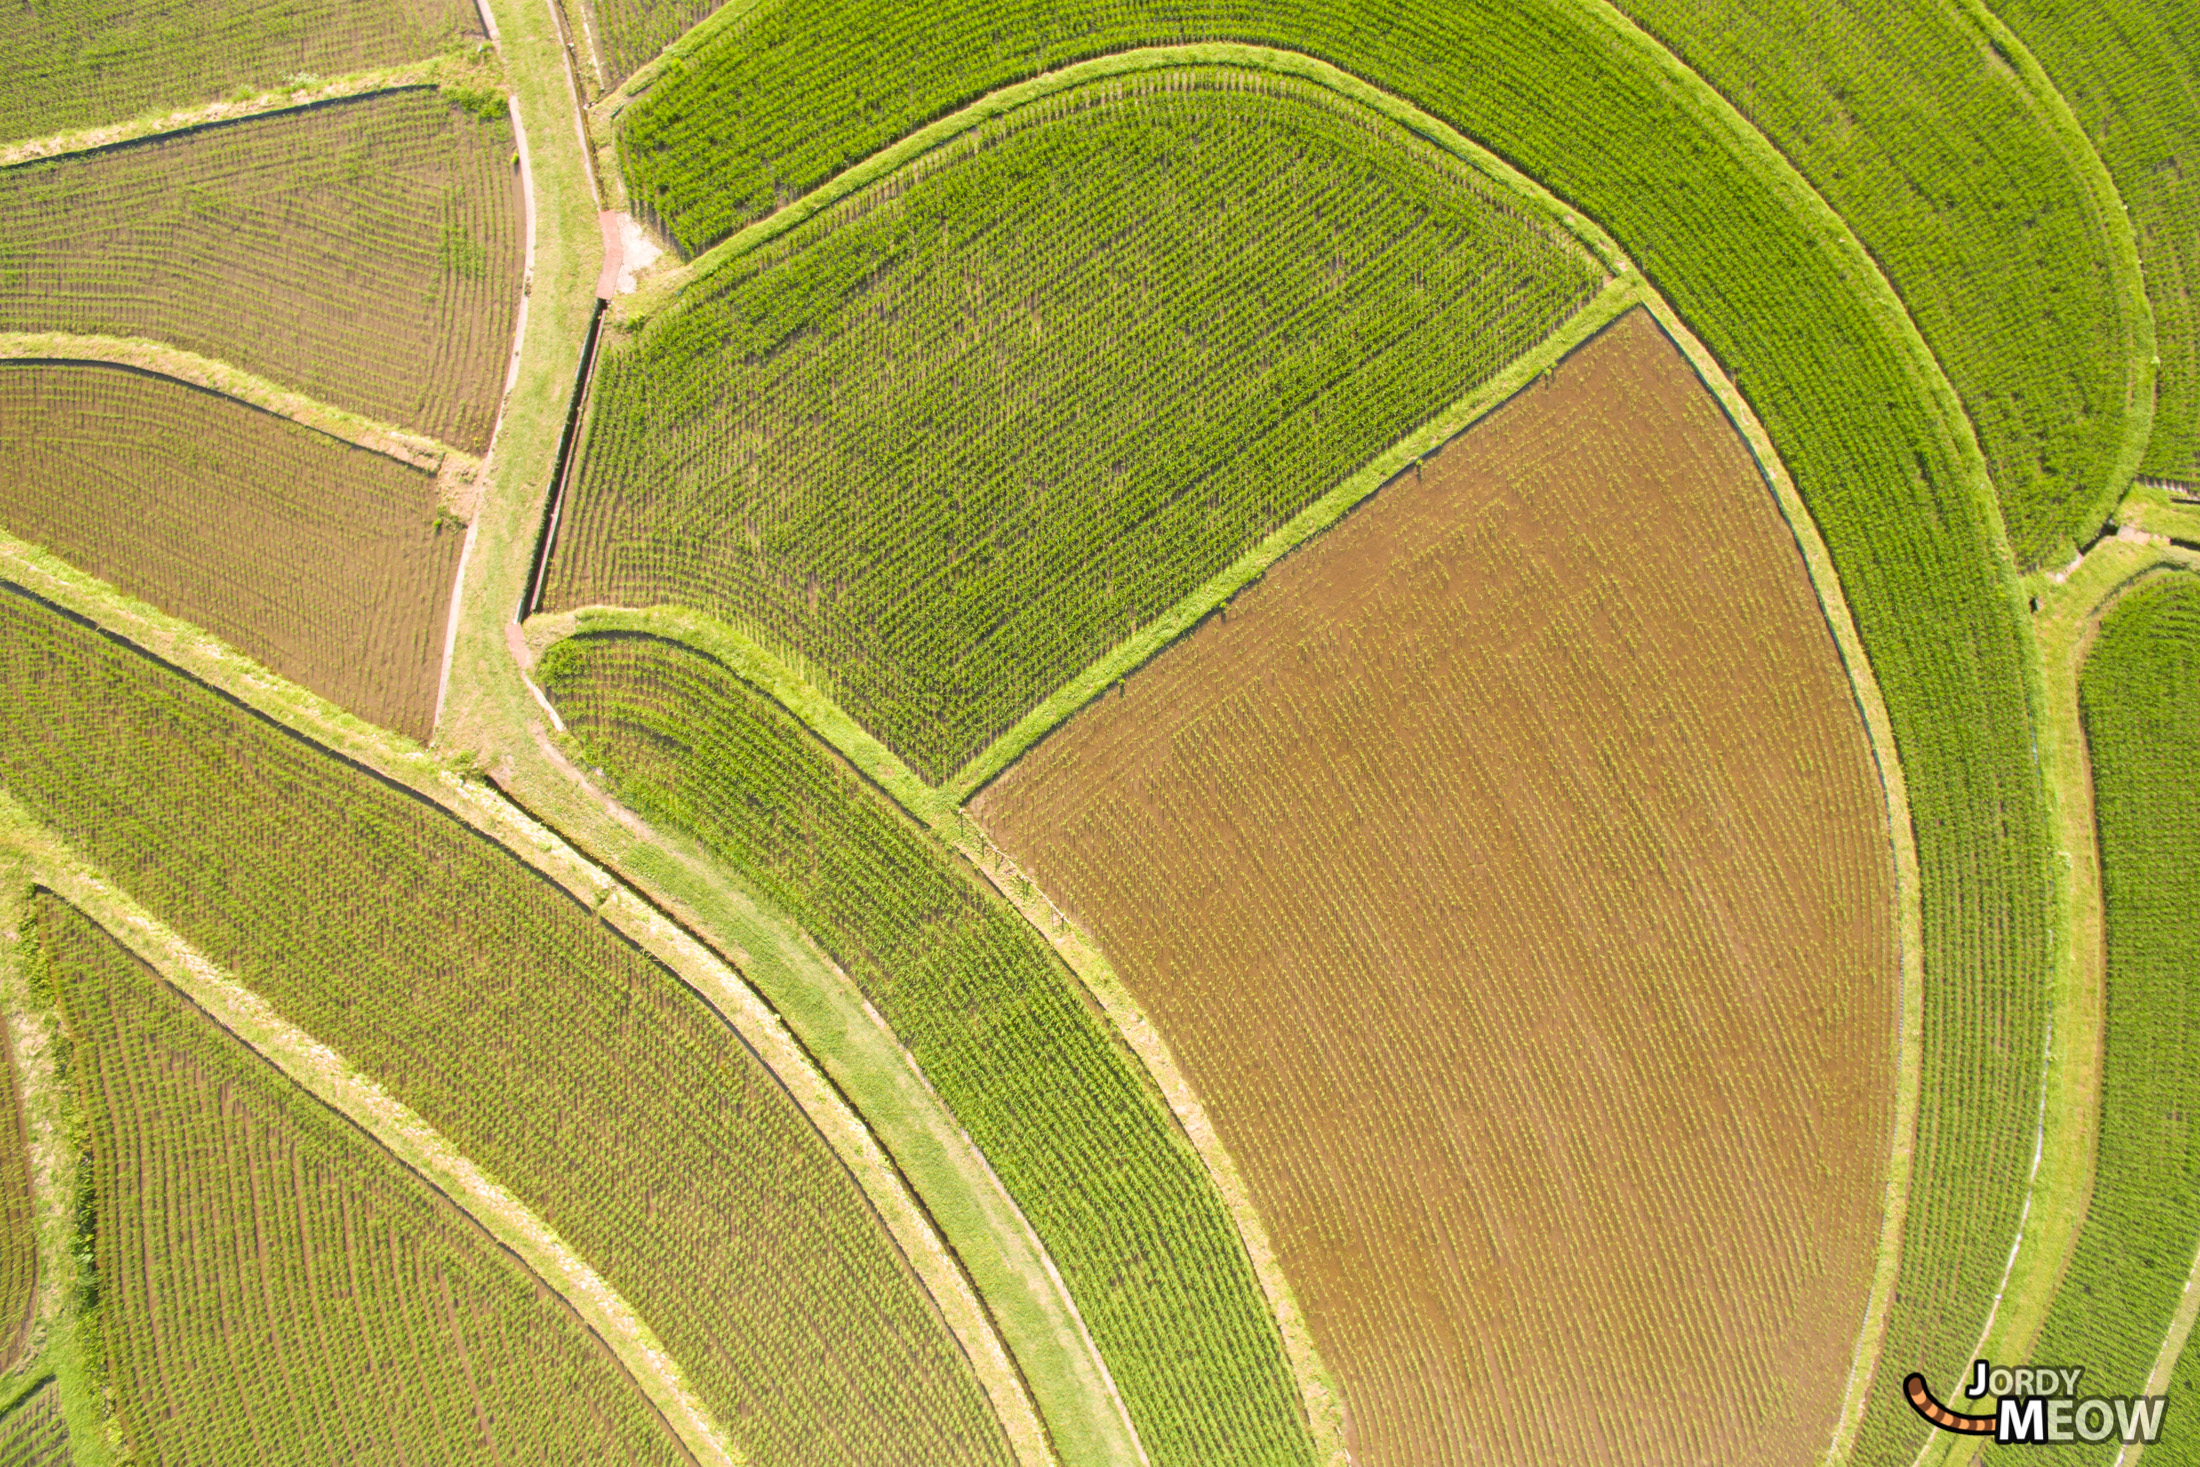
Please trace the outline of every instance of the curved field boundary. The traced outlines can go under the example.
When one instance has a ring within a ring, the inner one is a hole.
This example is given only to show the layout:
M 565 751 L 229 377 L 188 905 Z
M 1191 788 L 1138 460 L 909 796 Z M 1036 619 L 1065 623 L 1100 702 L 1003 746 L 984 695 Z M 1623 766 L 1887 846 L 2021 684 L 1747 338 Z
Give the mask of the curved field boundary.
M 2130 212 L 2102 157 L 2059 87 L 2015 32 L 1995 15 L 1985 0 L 1960 0 L 1962 10 L 2009 62 L 2067 158 L 2091 206 L 2093 229 L 2109 245 L 2113 287 L 2131 331 L 2125 355 L 2125 405 L 2123 436 L 2105 482 L 2093 487 L 2094 502 L 2104 518 L 2130 487 L 2152 438 L 2156 411 L 2157 344 L 2156 327 Z
M 2058 580 L 2043 577 L 2036 620 L 2048 695 L 2041 724 L 2070 754 L 2056 766 L 2062 777 L 2056 800 L 2060 843 L 2067 868 L 2069 975 L 2057 988 L 2036 1153 L 2036 1171 L 2026 1206 L 2040 1215 L 2034 1238 L 2051 1233 L 2018 1274 L 2021 1237 L 1974 1357 L 2027 1360 L 2057 1293 L 2092 1199 L 2105 1024 L 2105 926 L 2091 767 L 2079 709 L 2079 675 L 2103 615 L 2124 593 L 2143 580 L 2174 568 L 2200 571 L 2200 554 L 2134 526 L 2098 542 Z M 2157 1360 L 2156 1374 L 2166 1381 L 2200 1300 L 2191 1283 Z M 1935 1438 L 1916 1461 L 1955 1460 L 1964 1444 Z M 2194 1279 L 2200 1281 L 2200 1258 L 2195 1258 Z
M 223 396 L 437 476 L 439 497 L 444 508 L 461 519 L 471 519 L 483 461 L 431 438 L 327 404 L 226 363 L 147 339 L 48 333 L 0 332 L 0 360 L 104 363 L 170 379 Z
M 632 324 L 674 305 L 686 286 L 789 231 L 873 183 L 899 171 L 989 121 L 1047 97 L 1098 81 L 1156 71 L 1211 66 L 1275 74 L 1314 84 L 1387 119 L 1469 166 L 1498 188 L 1508 202 L 1519 203 L 1571 235 L 1615 276 L 1632 272 L 1632 263 L 1603 229 L 1486 148 L 1418 108 L 1326 62 L 1298 52 L 1236 43 L 1202 43 L 1134 48 L 1070 65 L 997 90 L 923 127 L 838 174 L 795 201 L 727 237 L 678 269 L 665 272 L 635 294 L 621 318 Z
M 326 1046 L 283 1020 L 274 1009 L 104 880 L 11 800 L 0 796 L 0 840 L 26 859 L 34 880 L 57 893 L 137 954 L 221 1028 L 266 1060 L 289 1080 L 355 1125 L 418 1177 L 453 1203 L 576 1312 L 619 1360 L 694 1461 L 736 1467 L 741 1461 L 660 1342 L 622 1297 L 567 1246 L 543 1220 L 479 1169 L 420 1117 Z
M 267 672 L 203 632 L 125 597 L 33 546 L 0 533 L 0 572 L 22 586 L 282 725 L 334 757 L 348 761 L 423 797 L 553 881 L 676 975 L 725 1018 L 786 1089 L 857 1183 L 931 1296 L 972 1364 L 1022 1467 L 1037 1467 L 1052 1460 L 1031 1400 L 973 1288 L 874 1135 L 771 1009 L 731 966 L 667 916 L 483 782 L 461 776 L 471 762 L 443 760 Z
M 101 150 L 165 134 L 188 132 L 219 124 L 275 113 L 301 110 L 379 92 L 435 85 L 471 71 L 445 57 L 349 74 L 299 88 L 265 90 L 241 99 L 213 101 L 139 119 L 24 140 L 0 148 L 0 167 Z
M 729 625 L 680 607 L 595 608 L 532 618 L 524 634 L 534 653 L 575 632 L 625 631 L 664 637 L 702 650 L 789 711 L 916 818 L 936 830 L 977 867 L 1060 953 L 1151 1073 L 1229 1208 L 1269 1300 L 1324 1451 L 1342 1451 L 1341 1404 L 1236 1165 L 1161 1034 L 1124 987 L 1097 946 L 962 813 L 963 800 L 1051 729 L 1196 625 L 1283 556 L 1339 520 L 1360 500 L 1495 408 L 1627 308 L 1644 304 L 1684 353 L 1747 444 L 1793 535 L 1851 684 L 1888 803 L 1890 852 L 1896 874 L 1900 995 L 1896 1105 L 1879 1255 L 1832 1449 L 1834 1461 L 1843 1458 L 1866 1405 L 1895 1283 L 1908 1197 L 1922 1065 L 1923 943 L 1920 879 L 1907 790 L 1885 704 L 1848 609 L 1829 553 L 1761 423 L 1710 354 L 1640 276 L 1628 276 L 1614 284 L 1536 351 L 1341 486 L 1049 700 L 1044 721 L 1003 738 L 1027 734 L 970 786 L 929 786 L 797 668 Z

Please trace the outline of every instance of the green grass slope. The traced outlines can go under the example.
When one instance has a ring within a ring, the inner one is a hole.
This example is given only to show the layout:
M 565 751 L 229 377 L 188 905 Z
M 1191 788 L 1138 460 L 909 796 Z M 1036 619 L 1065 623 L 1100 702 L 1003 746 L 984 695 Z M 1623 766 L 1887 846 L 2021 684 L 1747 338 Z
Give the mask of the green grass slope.
M 1307 1462 L 1313 1454 L 1278 1336 L 1235 1230 L 1190 1147 L 1139 1069 L 1041 936 L 961 863 L 779 709 L 704 655 L 658 639 L 615 635 L 571 638 L 554 646 L 539 666 L 541 680 L 588 759 L 607 772 L 625 799 L 653 819 L 688 831 L 812 934 L 863 989 L 979 1145 L 1048 1248 L 1117 1384 L 1148 1454 L 1161 1467 Z
M 486 450 L 503 392 L 524 270 L 525 223 L 510 122 L 475 118 L 430 89 L 418 87 L 0 170 L 0 330 L 147 337 L 244 368 L 315 398 L 479 452 Z
M 46 892 L 35 903 L 42 980 L 64 1018 L 65 1072 L 79 1103 L 90 1193 L 77 1212 L 93 1233 L 93 1277 L 78 1286 L 96 1298 L 104 1368 L 123 1437 L 142 1459 L 167 1463 L 512 1461 L 677 1465 L 684 1457 L 678 1442 L 604 1347 L 485 1234 L 346 1121 L 301 1092 L 75 909 Z
M 695 241 L 719 238 L 787 192 L 806 189 L 941 112 L 1012 80 L 1110 49 L 1194 39 L 1237 39 L 1311 52 L 1418 104 L 1503 155 L 1608 229 L 1730 370 L 1769 431 L 1826 541 L 1884 693 L 1909 787 L 1919 849 L 1925 936 L 1924 1095 L 1896 1299 L 1889 1312 L 1881 1382 L 1915 1368 L 1950 1384 L 1969 1361 L 2010 1249 L 2033 1146 L 2050 945 L 2048 829 L 2033 750 L 2025 636 L 1975 457 L 1864 278 L 1870 263 L 1845 250 L 1768 160 L 1744 151 L 1710 102 L 1588 4 L 1543 0 L 1221 4 L 1221 0 L 1003 0 L 981 14 L 912 9 L 875 0 L 817 0 L 767 9 L 721 29 L 628 108 L 621 146 L 634 190 Z M 1856 1460 L 1907 1465 L 1928 1431 L 1893 1391 L 1873 1387 Z
M 1009 1450 L 969 1363 L 853 1179 L 784 1088 L 713 1009 L 561 889 L 448 814 L 12 587 L 0 587 L 0 785 L 130 895 L 296 1024 L 388 1089 L 551 1226 L 650 1325 L 753 1466 L 932 1463 L 1006 1465 Z
M 943 781 L 1049 693 L 1392 443 L 1502 369 L 1588 301 L 1606 273 L 1578 244 L 1508 200 L 1491 181 L 1395 126 L 1313 86 L 1219 67 L 1099 83 L 1026 106 L 771 243 L 719 265 L 599 365 L 585 455 L 547 583 L 546 605 L 680 603 L 749 626 L 819 670 L 848 710 L 931 781 Z
M 0 7 L 0 129 L 0 141 L 52 134 L 215 98 L 237 87 L 271 88 L 298 74 L 329 76 L 421 59 L 460 37 L 480 34 L 479 16 L 469 0 L 42 0 Z
M 1619 0 L 1620 4 L 1749 116 L 1844 217 L 1886 272 L 1964 401 L 1992 471 L 2015 556 L 2026 567 L 2067 560 L 2073 543 L 2089 543 L 2126 486 L 2114 476 L 2125 429 L 2127 368 L 2136 326 L 2117 294 L 2107 239 L 2090 213 L 2083 183 L 2009 61 L 1956 4 L 1933 0 L 1857 3 L 1853 0 Z
M 2033 1360 L 2084 1365 L 2088 1394 L 2142 1394 L 2200 1247 L 2200 919 L 2200 602 L 2200 580 L 2179 574 L 2142 583 L 2111 608 L 2081 674 L 2080 697 L 2093 772 L 2102 867 L 2107 966 L 2099 1145 L 2091 1203 L 2075 1250 L 2032 1353 Z M 2121 1450 L 2115 1443 L 2054 1449 L 2051 1460 L 2109 1463 Z M 2171 1416 L 2193 1404 L 2172 1400 Z M 2041 1454 L 2002 1454 L 2017 1462 Z
M 2160 366 L 2154 430 L 2140 469 L 2147 475 L 2188 480 L 2200 474 L 2200 169 L 2189 153 L 2200 132 L 2200 7 L 2191 0 L 1994 0 L 1991 7 L 2049 72 L 2094 143 L 2132 217 L 2154 317 Z

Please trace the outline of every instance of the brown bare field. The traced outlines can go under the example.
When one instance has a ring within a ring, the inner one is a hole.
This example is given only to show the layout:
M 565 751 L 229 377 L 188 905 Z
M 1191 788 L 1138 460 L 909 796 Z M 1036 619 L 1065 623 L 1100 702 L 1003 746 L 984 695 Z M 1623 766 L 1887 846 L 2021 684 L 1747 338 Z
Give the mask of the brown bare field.
M 425 740 L 433 718 L 445 621 L 463 530 L 437 522 L 437 489 L 432 475 L 211 392 L 131 369 L 97 364 L 0 362 L 0 526 L 161 609 L 204 627 L 238 650 L 365 718 Z
M 1236 1158 L 1348 1408 L 1348 1438 L 1358 1463 L 1806 1463 L 1827 1446 L 1867 1301 L 1891 1140 L 1898 980 L 1891 866 L 1882 791 L 1849 686 L 1789 529 L 1720 408 L 1652 320 L 1637 310 L 1367 505 L 1032 751 L 972 804 L 995 840 L 1093 934 L 1169 1042 Z

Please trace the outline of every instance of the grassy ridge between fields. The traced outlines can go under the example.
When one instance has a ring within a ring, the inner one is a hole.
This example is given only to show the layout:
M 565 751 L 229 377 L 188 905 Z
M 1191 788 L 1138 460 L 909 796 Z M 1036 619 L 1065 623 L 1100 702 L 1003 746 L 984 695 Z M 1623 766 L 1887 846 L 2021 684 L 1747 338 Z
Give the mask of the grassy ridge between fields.
M 1545 1 L 1389 8 L 1271 3 L 1255 14 L 1198 4 L 997 5 L 980 21 L 845 0 L 752 13 L 670 63 L 622 116 L 633 190 L 700 243 L 739 224 L 791 186 L 808 187 L 981 91 L 1097 51 L 1213 37 L 1294 47 L 1347 67 L 1489 145 L 1607 229 L 1732 373 L 1778 447 L 1827 543 L 1883 690 L 1910 788 L 1924 890 L 1924 1094 L 1900 1291 L 1888 1321 L 1882 1376 L 1917 1368 L 1951 1385 L 1979 1337 L 2016 1228 L 2035 1134 L 2054 886 L 2044 788 L 2032 747 L 2036 673 L 1985 468 L 1960 407 L 1870 256 L 1749 125 L 1647 38 L 1605 10 Z M 1855 1459 L 1906 1463 L 1925 1433 L 1892 1391 L 1872 1389 Z M 862 78 L 892 74 L 901 85 L 856 105 Z
M 1056 687 L 1364 462 L 1554 331 L 1601 285 L 1606 269 L 1497 170 L 1437 147 L 1333 88 L 1258 68 L 1205 64 L 1100 77 L 988 118 L 779 238 L 712 253 L 676 297 L 605 349 L 592 392 L 591 425 L 545 584 L 548 605 L 681 603 L 751 627 L 816 670 L 838 700 L 930 779 L 942 781 Z
M 2105 1013 L 2096 1177 L 2079 1242 L 2031 1353 L 2039 1361 L 2084 1363 L 2088 1393 L 2141 1394 L 2186 1289 L 2200 1241 L 2200 992 L 2191 979 L 2200 962 L 2200 930 L 2192 916 L 2200 901 L 2200 702 L 2200 577 L 2156 572 L 2130 584 L 2106 609 L 2080 678 L 2082 715 L 2091 763 L 2100 853 L 2105 934 Z M 2056 1461 L 2109 1461 L 2115 1448 L 2073 1446 L 2049 1454 Z M 2170 1436 L 2200 1435 L 2189 1421 L 2178 1431 L 2174 1402 Z
M 2130 227 L 2112 183 L 2061 98 L 2015 40 L 1979 7 L 1936 0 L 1885 0 L 1870 5 L 1810 0 L 1618 0 L 1618 4 L 1740 108 L 1827 199 L 1881 264 L 1962 398 L 1989 465 L 2016 558 L 2023 567 L 2060 564 L 2093 537 L 2137 469 L 2154 414 L 2153 329 Z
M 928 1460 L 1006 1462 L 1010 1453 L 967 1359 L 842 1162 L 720 1011 L 598 921 L 587 906 L 433 804 L 341 760 L 119 642 L 16 594 L 1 600 L 0 719 L 12 732 L 0 745 L 7 791 L 208 955 L 380 1082 L 531 1207 L 650 1322 L 751 1463 L 901 1459 L 912 1443 Z
M 575 636 L 552 647 L 538 671 L 584 755 L 605 771 L 624 800 L 651 820 L 690 832 L 811 932 L 862 987 L 977 1142 L 1046 1243 L 1101 1350 L 1152 1461 L 1163 1466 L 1308 1461 L 1313 1450 L 1283 1352 L 1239 1238 L 1196 1156 L 1139 1068 L 1042 937 L 959 861 L 777 705 L 702 652 L 651 637 L 615 633 Z

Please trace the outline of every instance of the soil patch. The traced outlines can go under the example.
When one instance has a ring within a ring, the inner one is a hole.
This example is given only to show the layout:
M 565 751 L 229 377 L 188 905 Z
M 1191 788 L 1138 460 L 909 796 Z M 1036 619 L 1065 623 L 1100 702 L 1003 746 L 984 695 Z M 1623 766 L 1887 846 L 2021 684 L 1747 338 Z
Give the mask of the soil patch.
M 1089 929 L 1167 1038 L 1239 1162 L 1346 1403 L 1357 1462 L 1808 1462 L 1829 1440 L 1871 1280 L 1894 1109 L 1897 974 L 1893 881 L 1882 794 L 1854 699 L 1794 542 L 1746 449 L 1670 341 L 1638 310 L 1589 344 L 1047 740 L 972 804 L 993 838 Z

